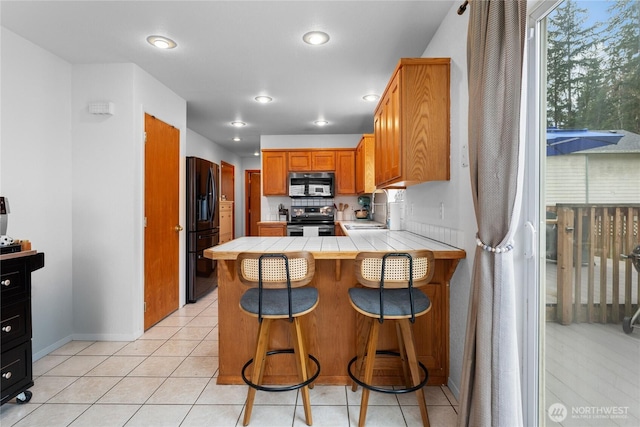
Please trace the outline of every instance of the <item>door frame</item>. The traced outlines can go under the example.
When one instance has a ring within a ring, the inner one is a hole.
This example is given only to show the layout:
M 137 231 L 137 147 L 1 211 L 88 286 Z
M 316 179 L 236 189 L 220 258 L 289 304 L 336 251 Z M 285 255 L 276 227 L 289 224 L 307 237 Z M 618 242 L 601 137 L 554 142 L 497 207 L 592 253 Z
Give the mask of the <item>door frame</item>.
M 544 354 L 545 348 L 543 323 L 545 318 L 544 306 L 541 302 L 544 285 L 541 278 L 545 277 L 545 255 L 546 237 L 544 232 L 546 225 L 545 207 L 542 202 L 545 186 L 544 179 L 545 173 L 542 155 L 546 154 L 541 139 L 545 132 L 544 108 L 546 95 L 545 89 L 542 85 L 543 80 L 544 42 L 541 35 L 545 32 L 543 20 L 557 5 L 558 1 L 543 1 L 536 8 L 529 12 L 527 27 L 528 34 L 525 71 L 527 75 L 525 91 L 526 98 L 524 136 L 526 143 L 525 152 L 523 206 L 521 220 L 523 229 L 531 227 L 529 232 L 525 231 L 524 251 L 531 254 L 523 262 L 524 280 L 523 303 L 524 316 L 523 320 L 522 361 L 523 370 L 522 375 L 523 410 L 524 425 L 539 425 L 543 427 L 546 423 L 544 393 L 545 388 L 544 379 Z

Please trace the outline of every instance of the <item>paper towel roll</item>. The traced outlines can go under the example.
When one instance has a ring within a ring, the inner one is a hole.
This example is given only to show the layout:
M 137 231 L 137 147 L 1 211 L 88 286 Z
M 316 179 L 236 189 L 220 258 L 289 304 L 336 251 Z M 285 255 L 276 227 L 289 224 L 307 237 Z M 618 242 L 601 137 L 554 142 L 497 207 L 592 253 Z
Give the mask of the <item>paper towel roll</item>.
M 402 203 L 389 203 L 389 223 L 388 228 L 391 230 L 401 230 L 401 213 Z

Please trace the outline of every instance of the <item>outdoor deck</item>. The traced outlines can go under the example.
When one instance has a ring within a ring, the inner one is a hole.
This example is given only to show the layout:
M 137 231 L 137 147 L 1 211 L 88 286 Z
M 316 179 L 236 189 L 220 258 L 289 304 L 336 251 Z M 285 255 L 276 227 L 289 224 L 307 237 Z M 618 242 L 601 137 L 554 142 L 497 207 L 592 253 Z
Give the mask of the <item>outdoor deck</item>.
M 546 410 L 554 403 L 561 403 L 567 408 L 567 415 L 564 420 L 556 424 L 547 417 L 546 425 L 577 426 L 640 426 L 640 329 L 636 329 L 632 334 L 625 334 L 619 324 L 579 323 L 564 325 L 554 322 L 546 322 L 545 345 L 545 382 L 546 389 L 544 406 Z M 614 410 L 619 415 L 611 416 L 606 414 Z

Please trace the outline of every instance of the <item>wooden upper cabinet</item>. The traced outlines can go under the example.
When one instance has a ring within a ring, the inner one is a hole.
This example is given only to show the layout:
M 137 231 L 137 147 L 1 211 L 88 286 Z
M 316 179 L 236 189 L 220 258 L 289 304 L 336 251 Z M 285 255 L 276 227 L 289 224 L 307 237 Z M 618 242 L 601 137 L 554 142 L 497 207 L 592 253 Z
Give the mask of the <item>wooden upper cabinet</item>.
M 375 185 L 379 188 L 400 188 L 427 181 L 450 180 L 450 58 L 407 58 L 401 59 L 374 113 L 375 157 Z
M 336 154 L 334 150 L 301 150 L 299 151 L 291 151 L 288 153 L 289 167 L 289 171 L 299 171 L 303 172 L 310 171 L 336 171 Z
M 356 194 L 370 193 L 374 192 L 376 188 L 375 183 L 375 141 L 374 134 L 364 134 L 361 139 L 356 149 L 356 160 L 355 172 Z
M 288 154 L 288 166 L 290 171 L 311 171 L 311 152 L 307 151 L 290 151 Z
M 262 170 L 263 192 L 264 196 L 280 195 L 284 196 L 288 196 L 287 180 L 288 182 L 287 157 L 287 151 L 270 151 L 262 150 Z
M 315 171 L 336 171 L 336 152 L 332 150 L 324 150 L 322 151 L 311 151 L 312 170 Z
M 355 150 L 351 149 L 347 150 L 340 150 L 335 152 L 336 160 L 335 186 L 336 194 L 341 195 L 351 195 L 356 194 L 355 158 L 356 156 Z

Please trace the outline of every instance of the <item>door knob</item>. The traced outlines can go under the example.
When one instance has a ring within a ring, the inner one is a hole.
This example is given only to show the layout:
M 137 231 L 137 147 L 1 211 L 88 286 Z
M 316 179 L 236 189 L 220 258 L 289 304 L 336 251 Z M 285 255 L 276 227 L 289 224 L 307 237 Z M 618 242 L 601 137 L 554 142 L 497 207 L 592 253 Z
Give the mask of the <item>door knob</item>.
M 183 230 L 183 227 L 179 226 L 181 225 L 176 225 L 174 229 L 175 229 L 175 231 L 179 232 Z

